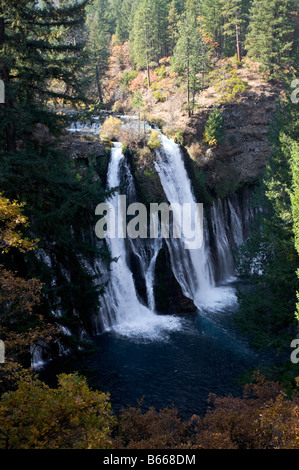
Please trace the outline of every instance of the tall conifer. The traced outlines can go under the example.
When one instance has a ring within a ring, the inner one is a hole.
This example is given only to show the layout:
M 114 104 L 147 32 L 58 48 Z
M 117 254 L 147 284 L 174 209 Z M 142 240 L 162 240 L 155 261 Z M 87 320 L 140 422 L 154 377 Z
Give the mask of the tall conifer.
M 250 12 L 250 20 L 249 31 L 246 38 L 246 47 L 249 56 L 255 59 L 261 63 L 261 69 L 268 73 L 271 80 L 280 77 L 284 68 L 292 62 L 291 55 L 293 44 L 293 40 L 292 36 L 294 29 L 291 13 L 293 6 L 292 0 L 254 0 Z

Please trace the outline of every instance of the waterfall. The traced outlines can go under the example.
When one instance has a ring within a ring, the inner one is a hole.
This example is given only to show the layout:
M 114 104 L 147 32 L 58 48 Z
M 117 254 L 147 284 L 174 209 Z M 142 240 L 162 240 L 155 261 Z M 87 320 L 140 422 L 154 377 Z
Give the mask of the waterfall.
M 108 269 L 103 260 L 96 260 L 94 270 L 95 274 L 99 274 L 106 291 L 101 297 L 101 311 L 95 322 L 96 332 L 112 330 L 118 334 L 152 339 L 165 337 L 165 332 L 181 328 L 181 321 L 177 317 L 157 315 L 155 311 L 155 269 L 158 256 L 163 245 L 161 236 L 155 239 L 107 238 L 106 242 L 113 259 L 117 259 Z M 214 201 L 210 208 L 204 207 L 203 229 L 203 243 L 199 249 L 186 249 L 184 237 L 175 239 L 170 230 L 170 237 L 165 240 L 169 255 L 171 271 L 181 287 L 183 295 L 192 300 L 200 312 L 220 310 L 229 303 L 236 300 L 234 290 L 225 285 L 234 279 L 235 271 L 233 249 L 242 243 L 248 234 L 249 221 L 252 215 L 244 200 L 235 194 L 227 199 Z M 172 140 L 160 133 L 162 149 L 156 150 L 155 166 L 167 201 L 171 204 L 195 206 L 200 201 L 196 201 L 190 180 L 185 167 L 183 154 L 179 146 Z M 122 152 L 122 145 L 116 142 L 112 148 L 107 179 L 107 190 L 121 186 L 130 204 L 138 201 L 132 169 Z M 74 123 L 69 130 L 73 132 L 96 134 L 100 131 L 101 125 L 99 120 L 91 126 Z M 108 201 L 113 205 L 118 222 L 122 223 L 127 214 L 118 213 L 118 198 L 120 194 L 117 190 Z M 135 125 L 131 117 L 119 116 L 126 126 Z M 192 209 L 190 220 L 194 213 Z
M 203 242 L 201 248 L 196 249 L 186 250 L 184 245 L 185 241 L 183 237 L 178 239 L 170 238 L 167 241 L 171 259 L 172 267 L 175 276 L 182 288 L 184 295 L 194 300 L 195 304 L 200 307 L 203 301 L 210 296 L 214 285 L 211 266 L 211 261 L 209 257 L 205 234 L 206 228 L 204 222 L 204 233 Z M 166 196 L 170 204 L 177 203 L 182 207 L 184 203 L 194 207 L 196 203 L 191 187 L 191 183 L 186 171 L 181 151 L 178 145 L 172 140 L 161 134 L 162 149 L 158 152 L 158 158 L 155 164 L 163 188 Z
M 132 272 L 127 263 L 127 255 L 125 239 L 118 237 L 115 238 L 107 238 L 107 242 L 112 258 L 117 260 L 117 262 L 112 262 L 111 267 L 110 277 L 103 301 L 105 305 L 104 326 L 105 331 L 112 330 L 119 334 L 133 337 L 152 338 L 150 339 L 165 337 L 165 332 L 175 330 L 180 327 L 180 323 L 178 319 L 170 316 L 157 316 L 154 311 L 142 304 L 137 294 Z M 111 159 L 108 171 L 108 189 L 119 187 L 120 183 L 120 170 L 121 164 L 124 158 L 122 151 L 122 145 L 117 142 L 111 152 Z M 148 269 L 144 268 L 144 272 L 147 273 L 149 300 L 153 308 L 153 267 L 156 254 L 153 255 Z M 115 192 L 113 196 L 109 199 L 109 203 L 112 204 L 115 210 L 116 219 L 122 224 L 125 214 L 118 213 L 118 198 L 119 192 Z
M 214 202 L 209 210 L 204 210 L 203 231 L 203 243 L 200 249 L 188 250 L 184 249 L 184 240 L 170 238 L 167 242 L 173 272 L 182 289 L 185 296 L 191 298 L 200 311 L 209 310 L 221 310 L 230 303 L 236 303 L 235 290 L 227 284 L 236 279 L 233 249 L 243 243 L 248 233 L 248 226 L 252 215 L 247 203 L 235 194 L 223 200 L 219 199 Z M 157 152 L 158 159 L 155 164 L 160 180 L 169 203 L 190 204 L 195 205 L 196 201 L 192 190 L 191 183 L 184 165 L 184 158 L 179 146 L 172 140 L 161 134 L 162 149 Z

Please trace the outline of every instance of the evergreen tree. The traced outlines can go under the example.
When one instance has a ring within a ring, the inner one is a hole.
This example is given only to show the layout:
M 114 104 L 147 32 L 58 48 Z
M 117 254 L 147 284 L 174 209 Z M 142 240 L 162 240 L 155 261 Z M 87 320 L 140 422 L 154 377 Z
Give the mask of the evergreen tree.
M 249 335 L 254 345 L 260 348 L 275 347 L 279 349 L 288 351 L 290 343 L 294 337 L 297 324 L 294 314 L 296 307 L 296 290 L 298 290 L 298 280 L 296 276 L 296 270 L 298 266 L 298 256 L 295 249 L 292 217 L 291 192 L 292 184 L 291 155 L 293 143 L 299 139 L 298 119 L 293 119 L 294 104 L 280 103 L 275 121 L 271 129 L 270 136 L 273 151 L 261 185 L 256 191 L 253 201 L 255 207 L 257 208 L 255 222 L 252 226 L 251 235 L 239 253 L 239 274 L 254 282 L 253 288 L 244 292 L 239 292 L 240 307 L 239 322 Z M 293 200 L 293 211 L 296 225 L 296 201 Z M 294 167 L 294 193 L 296 194 L 296 171 Z M 293 152 L 297 151 L 295 146 Z
M 174 54 L 172 60 L 172 65 L 175 71 L 176 71 L 185 78 L 187 85 L 187 108 L 190 117 L 192 113 L 195 105 L 195 96 L 202 88 L 202 83 L 200 83 L 198 74 L 200 73 L 204 75 L 209 59 L 209 49 L 205 43 L 202 36 L 202 31 L 200 27 L 200 23 L 194 17 L 193 11 L 192 10 L 184 14 L 179 24 L 179 37 L 174 50 Z
M 146 68 L 147 72 L 147 76 L 148 88 L 151 84 L 150 75 L 150 68 L 153 66 L 157 66 L 158 60 L 159 40 L 158 42 L 159 34 L 157 23 L 153 20 L 158 17 L 156 0 L 142 0 L 136 13 L 134 19 L 134 25 L 131 37 L 132 38 L 133 59 L 138 69 Z
M 141 114 L 143 110 L 145 114 L 145 112 L 146 106 L 143 100 L 141 92 L 138 90 L 134 95 L 131 105 L 132 107 L 138 111 L 139 131 L 139 140 L 141 137 Z M 144 129 L 144 140 L 145 138 L 145 127 Z M 144 127 L 145 125 L 145 115 L 144 117 Z
M 221 0 L 222 2 L 223 29 L 223 34 L 231 38 L 235 38 L 236 49 L 238 60 L 241 63 L 242 53 L 242 48 L 243 28 L 245 24 L 244 14 L 242 10 L 243 2 L 245 0 Z
M 190 19 L 192 16 L 195 21 L 198 17 L 200 12 L 199 8 L 200 6 L 200 0 L 186 0 L 185 3 L 185 12 L 189 14 L 190 14 Z
M 104 78 L 109 68 L 109 58 L 110 54 L 109 47 L 110 45 L 109 20 L 106 15 L 108 8 L 108 4 L 107 0 L 94 0 L 87 10 L 87 17 L 86 21 L 87 33 L 87 45 L 86 50 L 88 57 L 88 64 L 87 68 L 89 72 L 89 79 L 93 81 L 96 85 L 97 93 L 100 103 L 104 102 L 102 84 Z
M 78 62 L 78 57 L 82 45 L 70 43 L 69 38 L 71 30 L 84 21 L 83 13 L 87 0 L 74 5 L 60 8 L 54 7 L 50 1 L 45 1 L 46 8 L 38 8 L 35 1 L 22 0 L 9 2 L 1 0 L 0 5 L 0 52 L 1 56 L 0 77 L 4 80 L 6 87 L 6 99 L 5 106 L 0 108 L 0 142 L 10 151 L 15 151 L 17 147 L 17 139 L 22 139 L 29 133 L 36 122 L 54 127 L 55 117 L 45 106 L 48 99 L 64 99 L 68 101 L 74 101 L 78 95 L 79 83 L 76 75 L 72 73 L 73 65 Z M 60 85 L 54 89 L 48 85 L 55 81 Z
M 169 7 L 169 3 L 168 5 L 169 0 L 152 0 L 153 9 L 153 13 L 152 20 L 156 25 L 156 29 L 158 33 L 157 42 L 158 59 L 167 55 L 168 55 L 168 25 Z
M 269 79 L 279 78 L 284 68 L 292 62 L 291 55 L 293 44 L 292 35 L 294 27 L 290 13 L 293 6 L 292 0 L 254 0 L 250 12 L 250 20 L 249 31 L 246 38 L 246 47 L 249 56 L 261 63 L 261 69 L 269 74 Z
M 179 15 L 180 15 L 184 12 L 185 6 L 185 0 L 176 0 L 176 7 L 178 11 Z
M 26 255 L 26 259 L 11 259 L 11 269 L 18 270 L 20 266 L 26 266 L 26 275 L 37 278 L 44 283 L 43 313 L 55 323 L 51 311 L 61 311 L 60 324 L 68 326 L 75 336 L 66 340 L 70 345 L 74 337 L 79 337 L 81 326 L 91 332 L 91 313 L 99 309 L 99 291 L 90 272 L 81 263 L 80 256 L 87 257 L 95 250 L 100 257 L 103 252 L 92 246 L 92 240 L 82 242 L 82 225 L 94 223 L 91 216 L 96 205 L 106 196 L 100 181 L 95 179 L 91 168 L 83 176 L 78 174 L 75 161 L 63 151 L 59 139 L 68 121 L 65 117 L 53 110 L 55 104 L 68 103 L 75 107 L 82 100 L 81 85 L 77 74 L 73 73 L 73 68 L 81 66 L 80 55 L 83 45 L 69 40 L 84 24 L 84 11 L 87 1 L 63 4 L 61 8 L 51 2 L 45 0 L 39 9 L 35 0 L 4 1 L 0 0 L 0 77 L 4 80 L 6 87 L 5 105 L 0 107 L 0 170 L 1 188 L 10 199 L 26 202 L 25 213 L 29 217 L 31 235 L 40 239 L 39 248 L 46 253 L 51 252 L 57 261 L 51 268 L 33 254 Z M 62 270 L 72 271 L 70 278 L 64 276 Z M 58 285 L 53 286 L 54 277 Z M 75 310 L 77 317 L 74 321 Z
M 213 41 L 217 43 L 222 51 L 223 47 L 223 19 L 221 14 L 221 10 L 222 6 L 221 0 L 201 0 L 200 7 L 200 15 L 202 19 L 203 23 L 204 29 L 212 35 Z
M 138 5 L 141 0 L 123 0 L 122 2 L 121 9 L 116 22 L 116 32 L 115 32 L 117 40 L 123 43 L 123 42 L 128 41 L 130 37 L 130 33 L 133 28 L 134 16 Z
M 110 31 L 108 31 L 112 34 L 114 34 L 116 30 L 119 16 L 120 16 L 123 2 L 123 0 L 108 0 L 106 15 L 109 19 L 110 27 Z
M 179 32 L 178 28 L 179 18 L 179 13 L 177 8 L 177 4 L 176 0 L 172 0 L 169 11 L 168 22 L 168 36 L 169 52 L 172 56 L 174 49 L 175 45 L 178 39 Z
M 207 142 L 210 147 L 215 147 L 223 142 L 225 135 L 225 131 L 222 114 L 218 108 L 214 108 L 210 114 L 207 121 L 205 128 L 204 135 L 204 141 Z

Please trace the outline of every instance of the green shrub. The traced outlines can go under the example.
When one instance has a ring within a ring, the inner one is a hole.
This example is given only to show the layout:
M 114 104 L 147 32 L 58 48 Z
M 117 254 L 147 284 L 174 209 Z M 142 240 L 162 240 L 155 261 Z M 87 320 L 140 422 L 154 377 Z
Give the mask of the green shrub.
M 167 74 L 166 68 L 164 64 L 163 65 L 155 70 L 155 72 L 159 78 L 159 79 L 163 79 L 166 78 Z
M 164 135 L 165 134 L 168 137 L 172 139 L 179 145 L 183 146 L 184 144 L 184 138 L 183 131 L 180 129 L 168 127 L 169 126 L 164 126 L 162 130 Z
M 229 69 L 226 74 L 225 71 L 223 74 L 219 73 L 219 77 L 217 80 L 215 87 L 216 91 L 220 94 L 219 102 L 227 103 L 239 100 L 242 94 L 246 91 L 248 87 L 248 83 L 242 79 L 236 69 Z
M 139 74 L 140 73 L 136 70 L 133 70 L 129 72 L 127 71 L 125 71 L 121 80 L 121 84 L 127 87 Z
M 225 135 L 225 130 L 223 122 L 223 118 L 219 108 L 214 108 L 210 114 L 207 121 L 204 132 L 204 141 L 211 147 L 216 147 L 224 141 Z
M 162 92 L 161 89 L 158 89 L 153 92 L 153 95 L 156 101 L 161 102 L 165 101 L 166 97 L 165 96 Z

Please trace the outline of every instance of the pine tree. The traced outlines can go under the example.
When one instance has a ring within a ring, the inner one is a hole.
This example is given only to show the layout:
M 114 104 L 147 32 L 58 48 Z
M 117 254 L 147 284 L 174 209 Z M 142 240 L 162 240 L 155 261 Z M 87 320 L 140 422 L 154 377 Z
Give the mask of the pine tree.
M 86 21 L 87 33 L 87 43 L 86 50 L 88 58 L 88 64 L 87 69 L 89 72 L 89 77 L 96 85 L 98 99 L 100 103 L 104 102 L 102 86 L 102 83 L 109 68 L 109 58 L 110 54 L 109 47 L 110 45 L 109 20 L 106 16 L 108 9 L 108 4 L 107 0 L 94 0 L 87 10 L 87 17 Z
M 168 26 L 169 6 L 168 4 L 169 0 L 152 0 L 152 5 L 153 11 L 152 20 L 156 26 L 156 30 L 158 34 L 157 39 L 157 43 L 158 59 L 167 55 L 168 55 Z
M 254 344 L 259 347 L 265 347 L 274 346 L 288 350 L 291 341 L 294 337 L 294 329 L 298 326 L 294 314 L 296 307 L 296 290 L 298 290 L 298 280 L 295 275 L 299 260 L 295 247 L 293 228 L 296 237 L 296 200 L 293 201 L 293 215 L 295 223 L 293 227 L 292 210 L 292 155 L 296 159 L 296 143 L 299 139 L 298 122 L 298 114 L 293 103 L 288 104 L 282 101 L 278 107 L 275 118 L 275 122 L 271 125 L 269 135 L 272 149 L 272 153 L 264 175 L 262 184 L 257 189 L 254 197 L 256 210 L 255 224 L 253 224 L 250 237 L 241 250 L 239 259 L 241 268 L 240 274 L 254 281 L 254 288 L 249 292 L 239 292 L 240 316 L 240 323 L 251 336 Z M 297 190 L 297 169 L 293 167 L 293 193 L 295 197 Z
M 50 269 L 33 254 L 26 255 L 27 271 L 43 282 L 46 294 L 43 305 L 43 312 L 48 319 L 58 307 L 64 316 L 59 319 L 61 325 L 68 323 L 75 337 L 78 333 L 80 321 L 89 333 L 91 329 L 90 312 L 97 310 L 99 305 L 99 290 L 87 269 L 81 265 L 79 257 L 85 257 L 95 250 L 91 238 L 82 242 L 82 225 L 92 225 L 93 207 L 105 198 L 105 192 L 99 180 L 95 180 L 92 169 L 79 177 L 75 162 L 62 148 L 60 138 L 69 120 L 55 110 L 55 104 L 69 104 L 74 107 L 83 100 L 79 75 L 73 71 L 81 65 L 80 55 L 83 45 L 72 41 L 73 35 L 83 28 L 86 1 L 63 4 L 61 8 L 50 1 L 46 0 L 38 7 L 36 0 L 0 1 L 0 77 L 6 84 L 5 105 L 0 105 L 0 167 L 1 189 L 9 199 L 26 202 L 25 213 L 30 220 L 30 230 L 34 238 L 40 238 L 39 248 L 51 252 L 59 262 Z M 75 269 L 76 273 L 69 279 L 62 275 L 62 270 Z M 12 270 L 19 269 L 19 264 L 12 260 Z M 53 278 L 60 280 L 60 285 L 53 288 Z M 80 318 L 74 322 L 74 310 Z M 96 249 L 98 256 L 104 253 Z M 20 265 L 26 266 L 23 258 Z
M 123 0 L 108 0 L 106 15 L 108 19 L 109 17 L 110 29 L 109 33 L 113 34 L 115 33 L 118 21 L 120 14 L 122 8 Z
M 242 10 L 243 2 L 245 0 L 221 0 L 222 4 L 222 9 L 221 11 L 223 19 L 223 34 L 231 38 L 235 38 L 236 49 L 238 60 L 241 63 L 242 53 L 242 48 L 243 28 L 245 24 L 244 14 Z
M 115 32 L 117 40 L 123 43 L 123 42 L 128 41 L 130 37 L 130 33 L 133 28 L 134 16 L 140 0 L 123 0 L 120 12 L 116 21 L 116 32 Z
M 249 31 L 246 38 L 246 47 L 249 56 L 261 63 L 261 69 L 267 72 L 270 79 L 275 79 L 280 77 L 283 70 L 287 65 L 291 64 L 291 53 L 293 45 L 292 35 L 294 27 L 290 13 L 292 10 L 292 0 L 254 0 L 250 12 L 250 20 Z
M 187 105 L 189 116 L 192 114 L 195 104 L 195 96 L 202 87 L 202 83 L 200 83 L 198 73 L 204 74 L 206 69 L 209 58 L 209 49 L 205 43 L 202 36 L 202 30 L 200 26 L 200 22 L 194 18 L 193 10 L 185 12 L 179 24 L 179 37 L 174 50 L 174 54 L 172 60 L 172 65 L 175 71 L 176 71 L 185 78 L 187 85 Z
M 210 147 L 216 147 L 224 141 L 225 135 L 225 131 L 222 114 L 218 108 L 214 108 L 210 114 L 207 121 L 205 128 L 204 135 L 204 141 L 207 142 Z
M 46 8 L 37 8 L 35 0 L 6 1 L 0 0 L 0 52 L 1 56 L 0 75 L 6 85 L 6 97 L 5 106 L 0 108 L 0 141 L 8 151 L 16 151 L 17 145 L 17 139 L 22 139 L 29 133 L 35 123 L 44 124 L 54 128 L 56 119 L 53 113 L 49 116 L 49 112 L 45 105 L 48 99 L 64 99 L 68 101 L 74 101 L 79 89 L 78 77 L 73 72 L 74 64 L 78 63 L 78 57 L 82 45 L 70 43 L 70 31 L 83 21 L 83 13 L 87 0 L 83 1 L 72 6 L 57 8 L 49 1 L 44 2 Z M 60 85 L 54 89 L 49 86 L 54 80 Z
M 185 12 L 189 12 L 187 13 L 190 14 L 190 19 L 192 16 L 195 21 L 198 17 L 200 12 L 199 8 L 200 6 L 200 0 L 186 0 L 185 3 Z
M 178 39 L 179 32 L 178 29 L 179 17 L 179 13 L 177 8 L 177 4 L 176 0 L 172 0 L 169 11 L 168 22 L 168 38 L 169 50 L 169 54 L 172 55 L 174 50 L 175 45 Z
M 156 0 L 142 0 L 136 13 L 134 19 L 134 25 L 131 37 L 132 41 L 133 58 L 138 69 L 146 68 L 147 72 L 147 76 L 148 88 L 151 84 L 150 73 L 151 66 L 157 66 L 159 58 L 158 54 L 159 48 L 159 33 L 157 24 L 154 20 L 158 17 Z
M 202 19 L 203 23 L 204 29 L 212 35 L 213 41 L 217 43 L 222 51 L 223 47 L 223 19 L 221 13 L 222 3 L 221 5 L 221 0 L 201 0 L 200 7 L 200 15 Z

